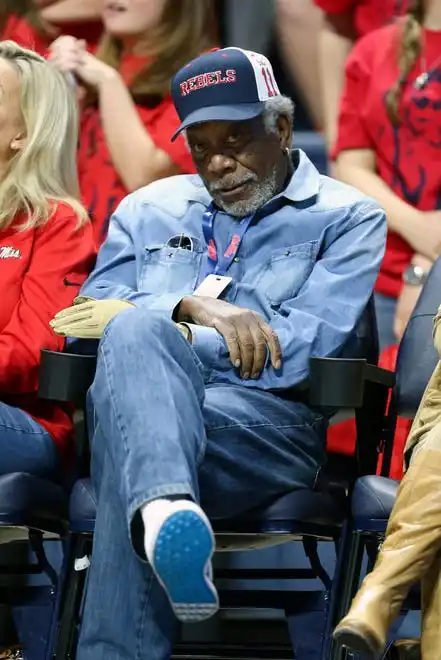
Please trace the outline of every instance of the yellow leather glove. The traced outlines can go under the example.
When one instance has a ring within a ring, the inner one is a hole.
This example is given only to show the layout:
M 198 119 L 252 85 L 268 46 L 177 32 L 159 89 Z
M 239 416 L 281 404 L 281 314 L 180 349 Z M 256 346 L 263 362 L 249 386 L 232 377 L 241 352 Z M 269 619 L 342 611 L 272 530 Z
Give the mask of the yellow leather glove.
M 108 323 L 119 313 L 125 309 L 136 306 L 129 302 L 117 299 L 99 300 L 83 297 L 79 297 L 74 300 L 73 306 L 65 309 L 56 314 L 50 325 L 56 334 L 69 337 L 88 339 L 99 339 Z

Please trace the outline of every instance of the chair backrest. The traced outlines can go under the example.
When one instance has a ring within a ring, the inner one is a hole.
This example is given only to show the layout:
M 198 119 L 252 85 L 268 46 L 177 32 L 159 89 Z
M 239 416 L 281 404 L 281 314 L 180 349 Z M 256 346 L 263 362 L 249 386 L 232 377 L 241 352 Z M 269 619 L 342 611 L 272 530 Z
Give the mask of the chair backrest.
M 351 337 L 345 345 L 339 357 L 350 358 L 363 358 L 370 364 L 377 365 L 379 357 L 379 344 L 374 299 L 372 295 L 365 309 L 357 324 Z
M 322 135 L 313 131 L 295 132 L 294 130 L 293 141 L 293 148 L 295 148 L 303 150 L 321 174 L 327 174 L 328 166 L 328 161 L 325 142 Z
M 396 369 L 396 384 L 394 392 L 394 408 L 398 415 L 411 419 L 415 416 L 425 389 L 439 358 L 433 344 L 433 321 L 441 302 L 441 257 L 434 263 L 400 344 Z
M 317 482 L 318 489 L 322 490 L 339 489 L 347 487 L 361 474 L 372 472 L 372 465 L 375 469 L 378 455 L 377 451 L 380 443 L 380 430 L 382 422 L 380 406 L 371 409 L 372 396 L 368 398 L 365 408 L 356 411 L 356 420 L 357 436 L 356 451 L 354 455 L 340 454 L 335 452 L 329 453 L 326 465 L 320 471 Z M 377 365 L 379 355 L 379 346 L 374 301 L 372 295 L 351 337 L 343 348 L 338 357 L 358 359 L 365 359 L 369 364 Z

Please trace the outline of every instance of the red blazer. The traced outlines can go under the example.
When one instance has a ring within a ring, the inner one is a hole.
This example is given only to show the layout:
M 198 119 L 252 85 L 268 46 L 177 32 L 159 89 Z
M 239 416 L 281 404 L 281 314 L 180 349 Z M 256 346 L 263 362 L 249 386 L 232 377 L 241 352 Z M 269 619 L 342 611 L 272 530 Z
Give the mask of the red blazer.
M 41 401 L 37 397 L 40 349 L 63 350 L 64 339 L 55 335 L 48 324 L 57 312 L 71 305 L 80 288 L 94 264 L 96 253 L 92 228 L 89 222 L 78 229 L 78 219 L 71 207 L 58 203 L 50 220 L 44 226 L 24 231 L 17 229 L 17 224 L 0 232 L 0 400 L 23 409 L 33 417 L 51 434 L 62 456 L 67 452 L 73 426 L 70 407 Z

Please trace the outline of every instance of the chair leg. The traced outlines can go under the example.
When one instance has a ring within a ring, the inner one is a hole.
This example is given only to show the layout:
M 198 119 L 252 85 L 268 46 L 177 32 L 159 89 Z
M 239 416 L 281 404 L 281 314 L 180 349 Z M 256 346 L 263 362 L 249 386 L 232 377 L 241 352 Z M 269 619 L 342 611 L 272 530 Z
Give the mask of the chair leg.
M 332 641 L 332 631 L 348 610 L 359 585 L 364 549 L 364 539 L 362 534 L 345 528 L 340 541 L 340 550 L 338 554 L 330 598 L 331 598 L 328 617 L 328 623 L 323 643 L 321 660 L 348 660 L 348 651 Z
M 76 570 L 76 560 L 80 559 L 89 554 L 90 538 L 84 535 L 73 535 L 69 541 L 68 556 L 65 569 L 67 573 L 65 578 L 62 599 L 61 612 L 59 621 L 55 655 L 56 660 L 72 660 L 75 656 L 77 629 L 87 570 Z

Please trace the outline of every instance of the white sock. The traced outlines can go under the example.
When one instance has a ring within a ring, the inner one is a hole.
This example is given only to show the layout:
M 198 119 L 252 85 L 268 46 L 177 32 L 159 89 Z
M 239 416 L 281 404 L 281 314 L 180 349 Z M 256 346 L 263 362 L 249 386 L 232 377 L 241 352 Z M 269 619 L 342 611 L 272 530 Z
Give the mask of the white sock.
M 150 546 L 150 539 L 154 538 L 156 531 L 158 520 L 162 522 L 164 513 L 165 510 L 170 507 L 171 503 L 176 500 L 171 500 L 160 498 L 158 498 L 142 506 L 141 511 L 141 516 L 143 521 L 145 534 L 144 541 L 146 549 Z

